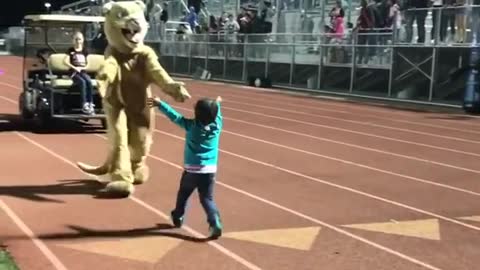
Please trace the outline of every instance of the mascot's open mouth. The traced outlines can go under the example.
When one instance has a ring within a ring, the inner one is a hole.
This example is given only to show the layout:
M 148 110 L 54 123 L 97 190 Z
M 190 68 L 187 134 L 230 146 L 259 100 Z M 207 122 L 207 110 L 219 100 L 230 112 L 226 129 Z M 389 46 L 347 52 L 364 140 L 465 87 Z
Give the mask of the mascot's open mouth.
M 134 30 L 123 28 L 122 31 L 122 33 L 124 36 L 128 41 L 133 43 L 136 44 L 140 42 L 141 36 L 140 30 Z

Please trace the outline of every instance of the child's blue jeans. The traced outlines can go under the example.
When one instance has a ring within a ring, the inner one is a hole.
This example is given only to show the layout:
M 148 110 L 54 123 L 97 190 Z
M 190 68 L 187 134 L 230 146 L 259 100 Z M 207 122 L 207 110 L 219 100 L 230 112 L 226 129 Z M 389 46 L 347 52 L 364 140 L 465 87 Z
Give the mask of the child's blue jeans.
M 218 210 L 213 198 L 213 195 L 216 173 L 210 173 L 203 174 L 197 173 L 192 173 L 184 171 L 181 180 L 177 196 L 176 206 L 172 213 L 175 217 L 179 218 L 184 216 L 188 200 L 195 189 L 198 189 L 199 199 L 207 215 L 207 220 L 210 226 L 214 227 L 218 226 L 219 220 L 219 215 Z
M 72 79 L 75 83 L 79 85 L 81 93 L 82 100 L 82 104 L 93 102 L 93 88 L 91 79 L 87 73 L 83 72 L 79 73 L 75 72 L 75 73 L 72 78 Z

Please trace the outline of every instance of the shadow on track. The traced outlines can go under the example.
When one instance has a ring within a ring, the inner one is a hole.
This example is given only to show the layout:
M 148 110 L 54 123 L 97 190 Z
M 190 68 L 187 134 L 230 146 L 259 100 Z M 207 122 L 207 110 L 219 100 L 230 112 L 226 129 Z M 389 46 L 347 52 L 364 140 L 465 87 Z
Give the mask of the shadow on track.
M 33 120 L 31 121 L 26 120 L 22 119 L 20 115 L 14 114 L 0 114 L 0 132 L 11 132 L 15 131 L 24 132 L 29 132 L 37 134 L 102 134 L 106 131 L 103 129 L 99 120 L 91 120 L 87 122 L 68 120 L 55 119 L 48 128 L 38 127 Z
M 172 225 L 164 223 L 160 223 L 155 226 L 140 228 L 117 230 L 107 230 L 93 229 L 75 225 L 68 225 L 65 227 L 74 232 L 50 233 L 37 235 L 38 238 L 42 240 L 57 240 L 92 239 L 96 238 L 109 239 L 120 239 L 124 238 L 128 239 L 144 237 L 168 237 L 196 243 L 203 243 L 214 239 L 208 237 L 200 238 L 172 231 L 165 231 L 168 230 L 172 230 L 177 229 Z M 14 236 L 8 236 L 1 238 L 4 240 L 17 240 L 30 239 L 24 235 L 16 235 Z
M 0 186 L 0 196 L 7 196 L 39 202 L 61 203 L 65 203 L 65 201 L 53 198 L 51 196 L 72 195 L 90 195 L 96 199 L 121 199 L 124 197 L 117 197 L 101 192 L 105 185 L 95 180 L 83 179 L 79 179 L 77 180 L 60 180 L 58 184 L 40 185 L 26 185 L 4 186 Z
M 182 234 L 172 231 L 164 231 L 166 230 L 177 229 L 172 225 L 164 223 L 160 223 L 155 226 L 143 228 L 138 228 L 122 230 L 99 230 L 73 225 L 68 225 L 67 228 L 75 232 L 63 233 L 44 234 L 37 236 L 41 239 L 46 240 L 63 240 L 91 238 L 129 238 L 129 239 L 137 237 L 160 236 L 174 238 L 191 242 L 203 243 L 211 239 L 207 238 L 199 238 Z

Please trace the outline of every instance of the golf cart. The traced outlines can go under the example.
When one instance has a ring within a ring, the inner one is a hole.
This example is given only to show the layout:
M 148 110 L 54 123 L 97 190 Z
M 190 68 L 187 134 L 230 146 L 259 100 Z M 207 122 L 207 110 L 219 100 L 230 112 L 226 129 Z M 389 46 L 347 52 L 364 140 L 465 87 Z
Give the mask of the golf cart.
M 101 98 L 98 92 L 95 76 L 104 61 L 103 50 L 90 47 L 91 37 L 95 36 L 95 27 L 99 28 L 104 21 L 104 17 L 71 15 L 48 14 L 46 15 L 29 15 L 24 18 L 25 32 L 23 70 L 23 90 L 19 97 L 19 111 L 24 120 L 33 120 L 38 127 L 45 128 L 50 126 L 59 119 L 89 122 L 88 121 L 94 119 L 99 119 L 102 126 L 106 129 L 106 120 L 103 112 Z M 80 88 L 73 81 L 68 67 L 64 62 L 68 48 L 72 46 L 73 33 L 80 31 L 84 34 L 85 40 L 84 46 L 89 50 L 86 71 L 92 79 L 93 91 L 93 101 L 95 108 L 95 114 L 87 114 L 82 112 L 82 101 Z

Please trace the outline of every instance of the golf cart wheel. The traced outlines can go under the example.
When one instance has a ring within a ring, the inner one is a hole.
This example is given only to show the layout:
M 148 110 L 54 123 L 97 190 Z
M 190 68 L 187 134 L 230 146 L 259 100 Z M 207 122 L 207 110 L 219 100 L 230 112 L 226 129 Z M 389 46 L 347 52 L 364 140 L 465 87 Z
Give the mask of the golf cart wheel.
M 53 119 L 48 115 L 45 113 L 40 112 L 40 113 L 37 114 L 34 120 L 35 120 L 35 124 L 36 128 L 41 129 L 46 129 L 51 127 L 52 125 L 52 121 L 55 119 Z
M 19 112 L 23 119 L 28 120 L 32 119 L 34 117 L 34 113 L 28 109 L 27 104 L 30 104 L 32 96 L 31 93 L 27 92 L 22 92 L 19 97 Z
M 52 127 L 55 119 L 51 117 L 50 113 L 49 112 L 47 107 L 46 109 L 45 101 L 40 99 L 39 98 L 37 105 L 37 109 L 38 109 L 34 119 L 35 121 L 35 126 L 39 129 L 46 129 Z

